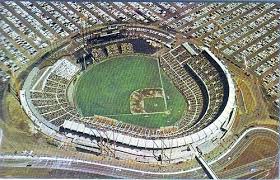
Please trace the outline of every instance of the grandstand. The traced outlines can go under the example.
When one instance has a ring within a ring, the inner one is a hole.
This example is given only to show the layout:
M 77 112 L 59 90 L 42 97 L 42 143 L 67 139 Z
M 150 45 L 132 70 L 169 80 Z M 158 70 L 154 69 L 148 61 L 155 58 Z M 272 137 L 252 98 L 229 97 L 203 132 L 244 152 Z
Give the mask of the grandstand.
M 197 146 L 205 143 L 214 141 L 218 138 L 222 138 L 229 128 L 235 113 L 235 91 L 234 84 L 229 73 L 224 65 L 206 48 L 199 48 L 189 43 L 185 43 L 170 49 L 173 36 L 165 34 L 149 28 L 139 27 L 129 27 L 124 34 L 131 36 L 139 36 L 150 39 L 153 35 L 160 36 L 163 40 L 157 39 L 158 42 L 162 43 L 169 48 L 165 53 L 161 55 L 159 61 L 160 66 L 183 96 L 187 105 L 182 118 L 172 126 L 157 128 L 151 128 L 123 122 L 117 120 L 112 117 L 108 117 L 100 115 L 94 115 L 90 117 L 85 117 L 69 102 L 67 94 L 68 87 L 80 71 L 80 68 L 66 59 L 61 59 L 48 68 L 41 70 L 35 67 L 26 80 L 23 88 L 20 92 L 20 96 L 23 108 L 32 120 L 41 128 L 45 128 L 44 132 L 51 132 L 52 137 L 55 134 L 60 137 L 70 138 L 74 144 L 78 146 L 98 154 L 103 154 L 124 159 L 131 159 L 143 162 L 154 162 L 159 161 L 177 163 L 189 159 L 194 158 L 195 155 L 188 149 L 190 145 Z M 112 58 L 121 54 L 134 54 L 133 44 L 125 43 L 118 45 L 114 42 L 109 45 L 95 48 L 92 51 L 96 60 L 101 61 L 107 56 Z M 209 150 L 201 150 L 206 152 Z

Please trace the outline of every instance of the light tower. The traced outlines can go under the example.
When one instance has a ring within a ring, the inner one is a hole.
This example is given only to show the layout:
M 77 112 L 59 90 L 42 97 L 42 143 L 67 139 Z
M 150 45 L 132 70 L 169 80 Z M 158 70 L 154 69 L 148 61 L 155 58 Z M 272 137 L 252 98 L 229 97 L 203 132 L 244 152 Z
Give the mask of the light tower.
M 213 39 L 210 43 L 211 52 L 212 50 L 213 52 L 216 51 L 219 56 L 219 48 L 216 49 L 215 46 L 219 43 L 220 39 L 218 37 L 217 39 Z M 211 36 L 214 37 L 214 34 L 215 32 L 220 30 L 221 29 L 222 29 L 220 25 L 215 21 L 214 20 L 210 20 L 210 23 L 211 21 L 214 25 L 214 28 L 212 32 L 211 31 Z
M 87 33 L 87 28 L 89 27 L 88 24 L 88 17 L 86 16 L 82 16 L 82 19 L 83 25 L 81 29 L 81 33 L 83 42 L 83 51 L 87 54 L 83 54 L 83 65 L 85 69 L 87 68 L 86 59 L 86 57 L 88 53 L 87 48 L 86 50 L 87 45 L 87 41 L 86 37 Z

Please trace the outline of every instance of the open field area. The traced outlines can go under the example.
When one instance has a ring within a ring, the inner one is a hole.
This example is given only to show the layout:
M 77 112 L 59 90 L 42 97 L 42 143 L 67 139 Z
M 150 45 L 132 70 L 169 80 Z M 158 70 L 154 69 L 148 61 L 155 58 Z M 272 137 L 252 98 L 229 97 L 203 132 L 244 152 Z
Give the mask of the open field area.
M 39 144 L 43 151 L 47 151 L 51 148 L 56 148 L 43 134 L 34 130 L 32 123 L 28 118 L 25 113 L 20 107 L 19 102 L 8 92 L 5 101 L 7 110 L 7 117 L 4 121 L 0 121 L 0 127 L 3 131 L 4 137 L 3 135 L 3 140 L 2 144 L 0 148 L 1 152 L 20 152 L 26 150 L 34 150 L 35 152 L 35 147 L 38 147 Z
M 256 100 L 254 96 L 251 91 L 250 86 L 251 85 L 248 85 L 246 81 L 242 80 L 240 79 L 241 78 L 237 79 L 237 82 L 238 86 L 240 89 L 241 98 L 243 103 L 243 108 L 245 109 L 243 109 L 247 114 L 251 113 L 255 110 L 256 106 Z
M 269 137 L 259 136 L 258 136 L 252 140 L 246 149 L 247 150 L 244 150 L 238 158 L 234 160 L 231 164 L 226 167 L 226 169 L 229 169 L 237 167 L 256 161 L 274 156 L 277 154 L 278 150 L 278 139 L 273 139 Z
M 91 116 L 95 114 L 106 116 L 125 122 L 150 127 L 155 127 L 170 126 L 180 119 L 186 106 L 184 98 L 161 69 L 160 71 L 159 69 L 157 60 L 150 57 L 138 56 L 125 56 L 108 60 L 92 67 L 80 77 L 76 85 L 75 97 L 77 106 L 81 113 L 85 116 Z M 133 92 L 146 88 L 163 88 L 165 92 L 165 97 L 153 97 L 145 98 L 144 103 L 144 108 L 147 113 L 139 114 L 132 114 L 130 110 L 130 97 Z

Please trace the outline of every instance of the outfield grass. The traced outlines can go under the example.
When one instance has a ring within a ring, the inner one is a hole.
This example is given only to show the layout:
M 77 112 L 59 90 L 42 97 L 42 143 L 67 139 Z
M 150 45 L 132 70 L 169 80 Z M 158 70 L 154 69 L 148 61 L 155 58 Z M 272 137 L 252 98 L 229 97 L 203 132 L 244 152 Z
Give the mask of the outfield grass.
M 130 111 L 130 103 L 129 99 L 132 92 L 139 89 L 150 88 L 162 88 L 157 60 L 150 57 L 142 56 L 126 56 L 122 57 L 117 57 L 103 62 L 97 65 L 94 65 L 81 75 L 76 85 L 75 98 L 77 107 L 83 116 L 93 116 L 94 114 L 107 116 L 128 123 L 140 125 L 147 127 L 157 127 L 168 126 L 173 124 L 180 119 L 186 106 L 184 98 L 169 80 L 169 78 L 161 71 L 163 86 L 166 95 L 167 109 L 165 109 L 164 98 L 161 98 L 155 101 L 163 100 L 159 104 L 160 107 L 164 104 L 163 112 L 161 113 L 145 115 L 132 115 Z M 153 112 L 153 109 L 149 110 L 145 109 L 146 111 Z

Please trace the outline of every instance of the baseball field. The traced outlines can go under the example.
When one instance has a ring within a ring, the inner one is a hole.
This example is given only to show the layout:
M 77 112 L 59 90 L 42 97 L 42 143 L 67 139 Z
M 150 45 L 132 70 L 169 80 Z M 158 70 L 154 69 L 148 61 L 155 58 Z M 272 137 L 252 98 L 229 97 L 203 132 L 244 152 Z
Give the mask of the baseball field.
M 77 108 L 83 116 L 88 116 L 99 115 L 109 117 L 126 123 L 138 125 L 150 128 L 157 128 L 174 125 L 182 116 L 187 105 L 184 98 L 159 66 L 158 60 L 152 57 L 137 55 L 132 55 L 128 56 L 121 56 L 108 59 L 98 64 L 92 66 L 82 73 L 75 85 L 75 93 L 74 95 Z M 131 96 L 135 92 L 142 92 L 137 94 L 137 95 L 132 103 Z M 135 108 L 139 111 L 137 113 L 131 110 L 133 102 Z

